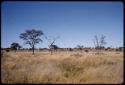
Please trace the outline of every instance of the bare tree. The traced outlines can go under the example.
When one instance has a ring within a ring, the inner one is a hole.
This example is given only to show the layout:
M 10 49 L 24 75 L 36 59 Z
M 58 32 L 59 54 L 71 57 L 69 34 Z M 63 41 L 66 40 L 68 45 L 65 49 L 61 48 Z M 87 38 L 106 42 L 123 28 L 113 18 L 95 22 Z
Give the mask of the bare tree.
M 13 51 L 14 49 L 16 53 L 16 50 L 21 48 L 22 47 L 18 44 L 20 43 L 13 42 L 10 47 Z
M 100 52 L 103 47 L 104 49 L 104 45 L 108 43 L 105 42 L 105 39 L 106 37 L 102 35 L 100 38 L 100 40 L 95 34 L 94 38 L 93 42 L 94 42 L 95 47 L 99 54 L 99 52 Z
M 45 40 L 46 38 L 49 43 L 49 45 L 48 46 L 51 52 L 51 56 L 53 54 L 53 50 L 57 50 L 59 47 L 56 45 L 54 45 L 55 42 L 59 37 L 54 38 L 56 37 L 49 37 L 49 39 L 46 35 L 45 38 Z
M 20 34 L 20 38 L 24 40 L 25 42 L 25 44 L 29 44 L 32 49 L 34 55 L 34 49 L 36 44 L 43 41 L 41 40 L 40 36 L 44 34 L 43 33 L 41 30 L 37 30 L 33 29 L 31 30 L 27 30 L 23 33 Z

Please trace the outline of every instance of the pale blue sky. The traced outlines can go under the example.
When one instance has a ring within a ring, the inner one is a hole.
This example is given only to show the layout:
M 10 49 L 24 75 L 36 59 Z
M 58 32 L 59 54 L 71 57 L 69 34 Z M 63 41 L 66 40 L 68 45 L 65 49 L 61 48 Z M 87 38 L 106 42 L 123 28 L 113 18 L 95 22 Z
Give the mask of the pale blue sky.
M 17 42 L 24 47 L 30 47 L 27 45 L 23 45 L 23 41 L 19 37 L 20 33 L 25 32 L 25 30 L 30 29 L 42 30 L 47 36 L 52 36 L 57 37 L 55 36 L 60 36 L 60 38 L 56 41 L 55 45 L 56 44 L 60 47 L 75 47 L 79 44 L 84 46 L 87 47 L 93 47 L 94 45 L 92 40 L 94 37 L 94 35 L 101 36 L 102 34 L 106 36 L 107 45 L 105 46 L 112 46 L 114 47 L 123 46 L 123 3 L 121 2 L 18 2 L 14 2 L 10 1 L 12 2 L 3 2 L 2 5 L 2 14 L 1 31 L 2 31 L 1 35 L 1 39 L 2 47 L 9 47 L 12 42 Z M 43 39 L 43 43 L 38 44 L 36 47 L 47 47 L 47 42 L 44 37 L 40 37 Z

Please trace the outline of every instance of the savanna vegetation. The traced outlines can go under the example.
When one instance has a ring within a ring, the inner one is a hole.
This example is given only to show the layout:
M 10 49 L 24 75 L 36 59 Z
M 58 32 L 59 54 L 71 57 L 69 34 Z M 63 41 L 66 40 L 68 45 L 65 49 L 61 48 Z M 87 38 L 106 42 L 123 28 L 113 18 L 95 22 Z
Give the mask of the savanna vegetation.
M 76 48 L 61 48 L 56 45 L 55 42 L 58 38 L 53 38 L 51 41 L 50 38 L 46 37 L 43 32 L 39 30 L 37 30 L 31 29 L 33 30 L 28 30 L 23 33 L 21 33 L 19 37 L 27 44 L 31 47 L 30 49 L 26 49 L 22 48 L 24 46 L 20 46 L 19 43 L 13 42 L 10 46 L 10 48 L 5 49 L 1 49 L 1 79 L 2 83 L 7 83 L 11 84 L 18 83 L 30 83 L 30 84 L 34 83 L 36 84 L 47 83 L 51 84 L 51 83 L 55 84 L 56 83 L 63 84 L 67 83 L 82 84 L 116 84 L 123 83 L 123 48 L 115 49 L 117 48 L 105 48 L 104 45 L 106 44 L 105 40 L 105 36 L 102 35 L 100 39 L 96 36 L 95 36 L 93 41 L 95 46 L 95 48 L 87 48 L 82 45 L 77 45 Z M 45 38 L 48 42 L 48 47 L 50 48 L 41 49 L 37 49 L 36 50 L 35 45 L 41 42 L 42 42 L 42 38 L 39 37 L 44 35 L 45 37 Z

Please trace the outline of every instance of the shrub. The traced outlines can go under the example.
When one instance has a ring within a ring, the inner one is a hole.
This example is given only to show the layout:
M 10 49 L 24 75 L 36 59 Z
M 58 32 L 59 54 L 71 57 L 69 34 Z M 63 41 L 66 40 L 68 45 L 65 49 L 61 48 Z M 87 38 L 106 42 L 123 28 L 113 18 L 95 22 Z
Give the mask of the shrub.
M 89 52 L 86 48 L 85 52 L 88 53 Z

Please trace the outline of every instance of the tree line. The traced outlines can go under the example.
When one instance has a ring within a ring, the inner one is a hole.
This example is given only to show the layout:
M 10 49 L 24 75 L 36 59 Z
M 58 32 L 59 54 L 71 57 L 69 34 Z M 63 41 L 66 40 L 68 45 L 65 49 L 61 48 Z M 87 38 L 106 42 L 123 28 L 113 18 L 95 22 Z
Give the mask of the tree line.
M 35 45 L 41 42 L 43 42 L 43 41 L 40 37 L 44 35 L 45 38 L 48 42 L 48 46 L 51 52 L 52 55 L 53 51 L 54 48 L 54 50 L 60 48 L 58 46 L 54 44 L 55 42 L 59 37 L 57 37 L 53 38 L 55 37 L 51 38 L 47 37 L 43 32 L 42 30 L 38 30 L 32 29 L 30 30 L 26 30 L 25 32 L 20 34 L 19 38 L 23 40 L 24 42 L 24 44 L 26 44 L 30 46 L 32 51 L 32 55 L 33 53 L 34 55 Z M 102 50 L 100 49 L 104 49 L 106 44 L 108 43 L 105 41 L 106 36 L 103 35 L 99 38 L 98 36 L 94 36 L 93 42 L 95 46 L 95 50 L 96 49 L 98 53 Z M 16 42 L 12 43 L 10 47 L 11 49 L 16 51 L 18 49 L 23 48 L 18 44 L 20 43 L 14 43 Z M 85 47 L 82 45 L 77 45 L 77 47 L 80 51 L 81 50 Z

